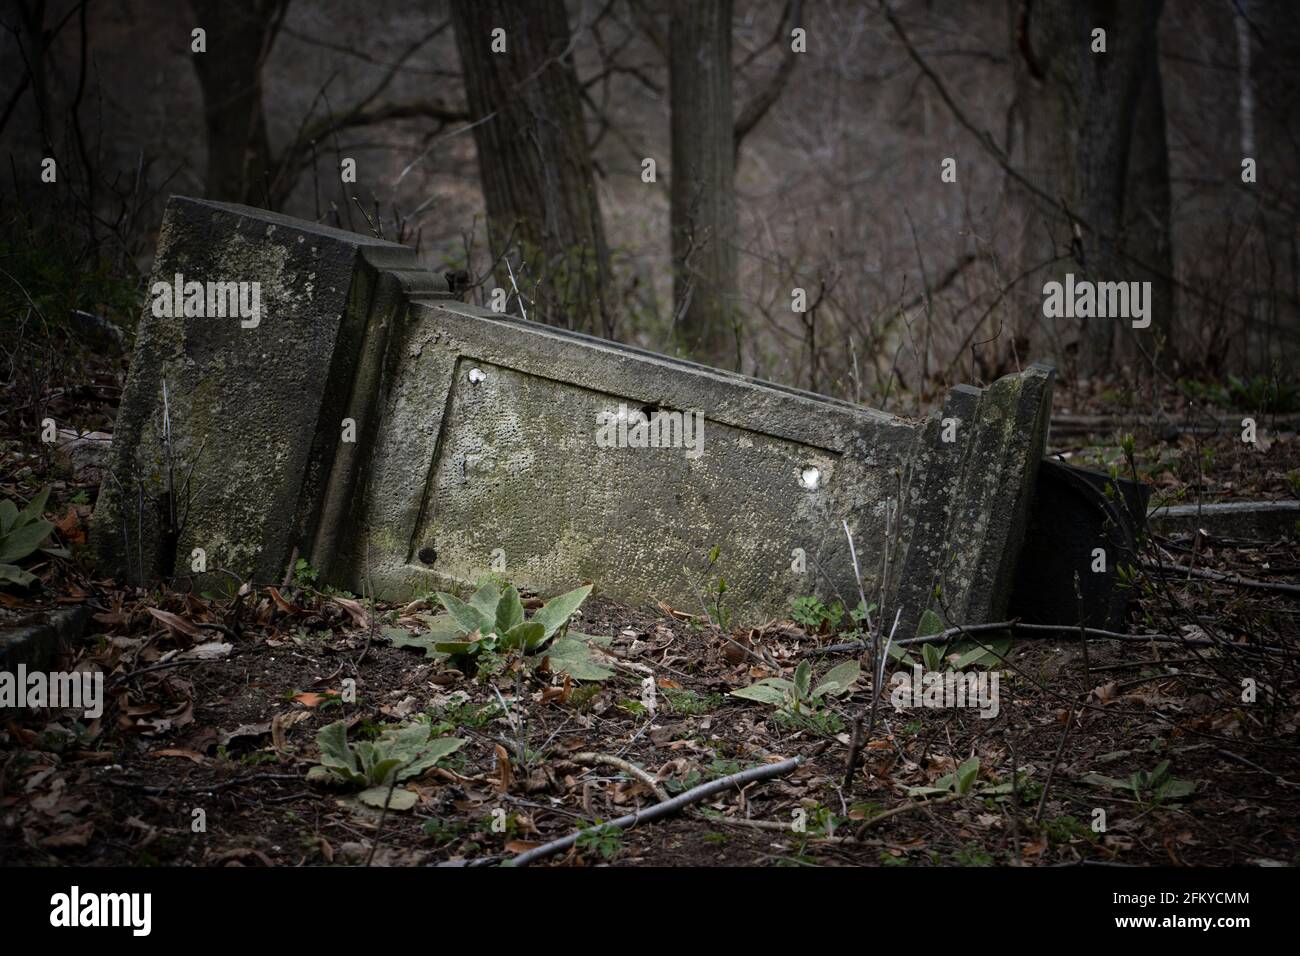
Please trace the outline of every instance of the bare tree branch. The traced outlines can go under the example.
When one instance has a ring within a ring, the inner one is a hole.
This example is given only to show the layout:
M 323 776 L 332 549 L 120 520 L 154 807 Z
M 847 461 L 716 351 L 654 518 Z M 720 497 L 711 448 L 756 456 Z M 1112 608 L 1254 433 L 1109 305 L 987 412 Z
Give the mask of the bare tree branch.
M 796 65 L 798 54 L 793 51 L 793 44 L 788 43 L 783 58 L 776 71 L 765 86 L 741 110 L 735 122 L 734 133 L 734 149 L 738 153 L 743 140 L 763 118 L 780 97 L 785 86 Z M 802 0 L 788 0 L 773 40 L 774 45 L 781 43 L 787 32 L 787 28 L 799 23 L 802 11 Z

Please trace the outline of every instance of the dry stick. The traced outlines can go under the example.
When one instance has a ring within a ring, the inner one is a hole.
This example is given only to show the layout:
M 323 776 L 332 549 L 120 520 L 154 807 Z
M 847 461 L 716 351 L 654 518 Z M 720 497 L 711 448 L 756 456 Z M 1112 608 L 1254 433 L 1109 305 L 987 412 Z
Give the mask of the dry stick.
M 293 580 L 296 564 L 299 554 L 299 547 L 295 545 L 290 556 L 286 571 L 280 586 L 283 589 L 289 587 Z
M 861 742 L 861 714 L 854 717 L 850 747 L 842 787 L 846 792 L 850 791 L 858 759 Z M 865 597 L 856 549 L 846 520 L 841 521 L 848 542 L 855 578 L 864 614 L 864 622 L 870 632 L 871 629 L 870 612 Z M 878 679 L 878 668 L 879 634 L 875 633 L 872 639 L 872 700 L 869 719 L 868 738 L 873 734 L 874 728 L 877 702 L 879 694 Z M 883 624 L 883 602 L 881 608 Z
M 107 686 L 107 690 L 111 691 L 130 680 L 147 673 L 177 667 L 208 663 L 215 663 L 228 662 L 228 659 L 214 658 L 196 658 L 177 658 L 154 664 L 132 671 L 120 676 Z
M 802 755 L 776 763 L 752 768 L 700 785 L 644 811 L 638 811 L 599 825 L 588 827 L 515 856 L 508 863 L 513 866 L 523 866 L 569 848 L 585 835 L 597 833 L 609 827 L 624 829 L 668 815 L 729 788 L 784 775 L 802 765 L 809 758 Z M 821 752 L 825 745 L 816 748 L 810 756 Z
M 636 778 L 650 789 L 661 803 L 672 798 L 659 784 L 654 777 L 642 768 L 619 757 L 592 752 L 582 752 L 572 755 L 569 759 L 576 763 L 594 763 L 607 765 L 621 770 Z
M 855 716 L 853 721 L 850 745 L 844 778 L 842 787 L 846 792 L 850 790 L 859 755 L 861 743 L 861 716 Z
M 110 785 L 134 789 L 153 795 L 162 795 L 186 793 L 216 793 L 242 784 L 258 782 L 266 780 L 292 780 L 300 783 L 303 779 L 301 774 L 257 773 L 229 780 L 219 783 L 178 787 L 173 785 L 162 787 L 138 784 L 132 781 L 117 779 L 107 779 Z
M 1229 574 L 1208 570 L 1191 568 L 1174 564 L 1166 565 L 1162 567 L 1151 562 L 1142 562 L 1142 568 L 1150 570 L 1168 570 L 1215 582 L 1247 588 L 1272 591 L 1283 594 L 1300 595 L 1300 585 L 1283 582 L 1273 582 L 1250 579 L 1233 574 Z
M 414 756 L 400 767 L 394 770 L 390 782 L 374 838 L 371 844 L 364 866 L 370 867 L 379 845 L 391 800 L 397 785 L 399 773 L 414 763 Z
M 1259 772 L 1272 776 L 1277 784 L 1289 788 L 1298 788 L 1300 784 L 1290 781 L 1242 756 L 1223 748 L 1216 748 L 1218 753 L 1229 758 L 1237 761 Z
M 938 643 L 944 643 L 958 635 L 1004 630 L 1093 637 L 1129 642 L 1146 642 L 1169 643 L 1195 647 L 1213 647 L 1247 652 L 1285 654 L 1283 648 L 1250 645 L 1165 634 L 1130 634 L 1094 628 L 1082 628 L 1072 625 L 1029 624 L 1013 621 L 957 626 L 933 635 L 903 639 L 896 642 L 899 646 Z M 858 641 L 831 645 L 802 652 L 799 656 L 817 656 L 865 649 L 867 642 Z
M 886 811 L 861 823 L 858 828 L 857 833 L 859 840 L 864 831 L 890 818 L 918 809 L 937 806 L 959 800 L 969 795 L 955 792 L 940 797 L 904 804 Z
M 1034 818 L 1035 826 L 1039 823 L 1044 806 L 1049 794 L 1055 770 L 1061 759 L 1072 722 L 1073 724 L 1074 708 L 1072 704 L 1067 710 L 1066 722 L 1059 740 L 1055 757 L 1049 770 Z M 1016 770 L 1013 766 L 1013 775 Z

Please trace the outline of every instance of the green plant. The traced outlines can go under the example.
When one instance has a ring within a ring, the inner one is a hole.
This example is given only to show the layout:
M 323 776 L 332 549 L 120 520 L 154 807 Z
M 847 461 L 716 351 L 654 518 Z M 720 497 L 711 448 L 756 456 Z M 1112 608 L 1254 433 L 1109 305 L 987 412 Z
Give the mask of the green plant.
M 482 727 L 501 716 L 503 711 L 496 701 L 481 705 L 469 700 L 457 703 L 450 703 L 440 708 L 430 711 L 429 715 L 431 722 L 430 733 L 435 736 L 451 733 L 463 727 L 473 729 Z
M 689 716 L 698 716 L 710 713 L 719 707 L 724 700 L 720 694 L 711 694 L 703 697 L 688 689 L 674 689 L 668 688 L 661 691 L 661 696 L 666 705 L 666 709 L 673 713 Z
M 515 654 L 521 658 L 545 651 L 552 670 L 579 680 L 604 680 L 614 672 L 597 663 L 591 654 L 590 645 L 608 643 L 608 639 L 573 633 L 567 630 L 567 622 L 591 592 L 593 586 L 587 585 L 550 599 L 527 620 L 518 590 L 511 585 L 502 592 L 495 581 L 487 581 L 466 602 L 447 592 L 438 592 L 437 597 L 446 612 L 427 619 L 430 630 L 414 636 L 399 628 L 384 628 L 384 636 L 397 646 L 418 646 L 431 656 L 446 655 L 470 670 L 482 670 L 486 662 L 492 672 L 500 669 L 489 655 Z
M 1043 830 L 1049 841 L 1055 844 L 1067 844 L 1079 839 L 1097 842 L 1098 834 L 1092 831 L 1090 827 L 1072 815 L 1066 815 L 1044 821 Z
M 962 639 L 950 642 L 924 644 L 920 646 L 922 662 L 927 670 L 934 671 L 949 669 L 962 670 L 970 666 L 992 667 L 999 663 L 1010 649 L 1012 639 L 1008 636 L 976 640 L 972 638 Z M 945 629 L 942 619 L 932 610 L 925 610 L 917 628 L 916 637 L 928 637 L 943 633 Z M 889 655 L 892 659 L 910 666 L 916 663 L 915 659 L 907 649 L 892 644 L 889 649 Z
M 614 859 L 623 849 L 623 832 L 621 828 L 607 824 L 603 826 L 599 825 L 601 821 L 597 820 L 593 826 L 598 828 L 588 828 L 578 837 L 576 844 L 579 849 L 594 853 L 605 859 Z
M 367 805 L 403 810 L 413 807 L 417 800 L 416 793 L 394 786 L 398 782 L 417 777 L 464 745 L 465 739 L 431 737 L 431 724 L 426 720 L 418 720 L 409 724 L 388 726 L 374 741 L 348 742 L 346 721 L 333 722 L 319 731 L 317 741 L 321 754 L 321 763 L 308 771 L 308 781 L 363 789 L 358 798 Z
M 984 867 L 991 866 L 994 862 L 994 857 L 981 847 L 975 844 L 968 844 L 961 849 L 955 852 L 952 857 L 954 863 L 960 866 L 977 867 Z
M 860 667 L 857 661 L 849 661 L 836 666 L 827 672 L 814 687 L 812 683 L 812 667 L 805 659 L 796 668 L 793 681 L 780 678 L 766 678 L 739 690 L 731 692 L 731 696 L 752 700 L 771 705 L 791 714 L 798 714 L 818 711 L 825 698 L 845 694 L 860 677 Z
M 970 793 L 977 780 L 981 760 L 976 756 L 972 756 L 957 767 L 956 771 L 938 778 L 933 786 L 907 787 L 908 795 L 925 797 L 941 795 L 956 794 L 964 795 Z
M 804 596 L 795 599 L 792 603 L 792 620 L 810 632 L 819 632 L 823 630 L 832 630 L 838 626 L 843 616 L 843 605 L 837 602 L 828 607 L 814 596 Z
M 843 719 L 834 711 L 827 708 L 808 708 L 797 712 L 785 709 L 778 710 L 773 717 L 777 723 L 795 730 L 804 730 L 816 736 L 829 737 L 841 733 L 845 727 Z
M 294 568 L 294 586 L 305 588 L 314 588 L 319 577 L 319 571 L 311 565 L 309 561 L 300 557 L 296 562 Z
M 1196 782 L 1171 778 L 1168 773 L 1170 761 L 1161 761 L 1152 771 L 1136 771 L 1125 780 L 1090 772 L 1081 778 L 1082 782 L 1095 786 L 1131 791 L 1140 804 L 1148 802 L 1155 804 L 1181 799 L 1195 792 Z
M 460 836 L 465 828 L 464 824 L 454 820 L 429 819 L 420 827 L 423 834 L 433 839 L 435 843 L 440 845 L 451 842 Z
M 36 576 L 18 567 L 15 563 L 40 550 L 59 557 L 69 557 L 68 552 L 61 548 L 48 548 L 42 547 L 55 527 L 52 523 L 44 520 L 42 516 L 50 491 L 49 487 L 42 490 L 21 512 L 11 499 L 0 500 L 0 584 L 13 584 L 26 588 L 37 582 Z
M 725 631 L 729 630 L 732 616 L 729 608 L 724 608 L 723 601 L 728 589 L 725 579 L 720 574 L 716 579 L 712 577 L 712 572 L 721 555 L 721 545 L 714 545 L 708 554 L 706 563 L 701 575 L 702 585 L 696 582 L 688 568 L 683 564 L 682 572 L 692 590 L 696 592 L 709 623 Z

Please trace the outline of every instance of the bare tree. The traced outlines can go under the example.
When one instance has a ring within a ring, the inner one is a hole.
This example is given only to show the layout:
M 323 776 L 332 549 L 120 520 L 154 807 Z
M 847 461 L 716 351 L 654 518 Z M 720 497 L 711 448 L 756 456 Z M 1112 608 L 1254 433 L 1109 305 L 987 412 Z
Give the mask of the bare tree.
M 521 295 L 533 297 L 534 314 L 545 321 L 613 336 L 616 320 L 608 298 L 610 264 L 585 130 L 579 88 L 571 58 L 573 42 L 563 0 L 452 0 L 452 15 L 464 76 L 488 218 L 489 245 L 494 259 L 503 259 L 516 244 L 519 268 L 502 269 L 498 279 L 508 291 L 516 284 Z
M 250 0 L 234 4 L 224 0 L 189 0 L 198 25 L 205 31 L 206 52 L 193 54 L 194 67 L 202 90 L 208 151 L 207 198 L 272 206 L 269 189 L 272 161 L 262 94 L 262 69 L 274 43 L 290 0 Z
M 1149 332 L 1159 341 L 1164 354 L 1177 357 L 1177 339 L 1171 334 L 1176 325 L 1176 308 L 1171 223 L 1172 208 L 1163 85 L 1153 36 L 1151 54 L 1142 72 L 1129 154 L 1124 212 L 1123 249 L 1135 279 L 1152 282 L 1151 311 L 1152 322 Z
M 1294 355 L 1300 344 L 1300 162 L 1300 100 L 1295 81 L 1300 65 L 1300 26 L 1293 6 L 1280 0 L 1235 0 L 1241 84 L 1239 115 L 1241 154 L 1257 161 L 1257 183 L 1247 187 L 1258 199 L 1260 232 L 1252 246 L 1252 319 L 1263 329 L 1264 341 L 1253 343 L 1266 364 L 1279 352 Z
M 735 138 L 733 119 L 731 52 L 732 0 L 673 0 L 669 30 L 671 134 L 672 141 L 671 204 L 675 336 L 681 347 L 702 360 L 721 365 L 733 351 L 737 265 L 735 242 L 736 217 L 734 188 Z
M 1158 82 L 1150 65 L 1157 59 L 1155 30 L 1163 0 L 1135 3 L 1118 0 L 1022 0 L 1013 7 L 1014 41 L 1018 51 L 1016 125 L 1023 151 L 1023 174 L 1032 191 L 1014 184 L 1030 212 L 1021 248 L 1021 261 L 1026 267 L 1049 261 L 1025 287 L 1031 295 L 1042 288 L 1042 280 L 1068 272 L 1096 281 L 1145 280 L 1150 277 L 1123 248 L 1123 230 L 1135 117 L 1144 87 L 1151 97 L 1147 116 L 1154 117 Z M 1116 318 L 1083 318 L 1077 343 L 1079 371 L 1090 375 L 1106 370 L 1114 357 Z M 1155 136 L 1140 144 L 1142 175 L 1152 176 L 1150 166 L 1159 166 L 1160 145 Z M 1060 354 L 1068 348 L 1058 326 L 1045 329 Z M 1168 244 L 1166 217 L 1163 238 L 1143 245 Z

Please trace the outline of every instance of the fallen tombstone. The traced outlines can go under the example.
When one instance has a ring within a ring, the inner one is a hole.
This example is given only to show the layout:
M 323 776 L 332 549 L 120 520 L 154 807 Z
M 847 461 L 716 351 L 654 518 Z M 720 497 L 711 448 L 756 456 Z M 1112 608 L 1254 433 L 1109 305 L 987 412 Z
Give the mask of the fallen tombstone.
M 1151 489 L 1137 482 L 1071 466 L 1049 458 L 1040 462 L 1035 493 L 1008 614 L 1026 623 L 1074 625 L 1111 630 L 1123 630 L 1134 588 L 1125 585 L 1124 574 L 1131 580 L 1139 564 L 1139 552 Z
M 202 588 L 237 579 L 278 582 L 295 554 L 318 568 L 322 582 L 396 601 L 497 573 L 520 586 L 551 595 L 591 581 L 604 596 L 628 603 L 661 602 L 715 619 L 752 622 L 788 613 L 791 598 L 818 593 L 855 608 L 860 595 L 907 635 L 928 607 L 954 622 L 994 621 L 1007 607 L 1046 433 L 1053 372 L 1038 364 L 981 389 L 958 385 L 928 419 L 910 419 L 487 311 L 453 300 L 444 277 L 419 269 L 407 248 L 250 208 L 176 197 L 168 204 L 153 275 L 153 303 L 144 314 L 91 535 L 103 569 L 128 581 L 191 575 Z
M 1216 540 L 1250 542 L 1273 541 L 1300 536 L 1300 501 L 1234 501 L 1221 503 L 1164 505 L 1151 511 L 1147 518 L 1154 531 L 1168 537 L 1190 537 L 1202 533 Z

